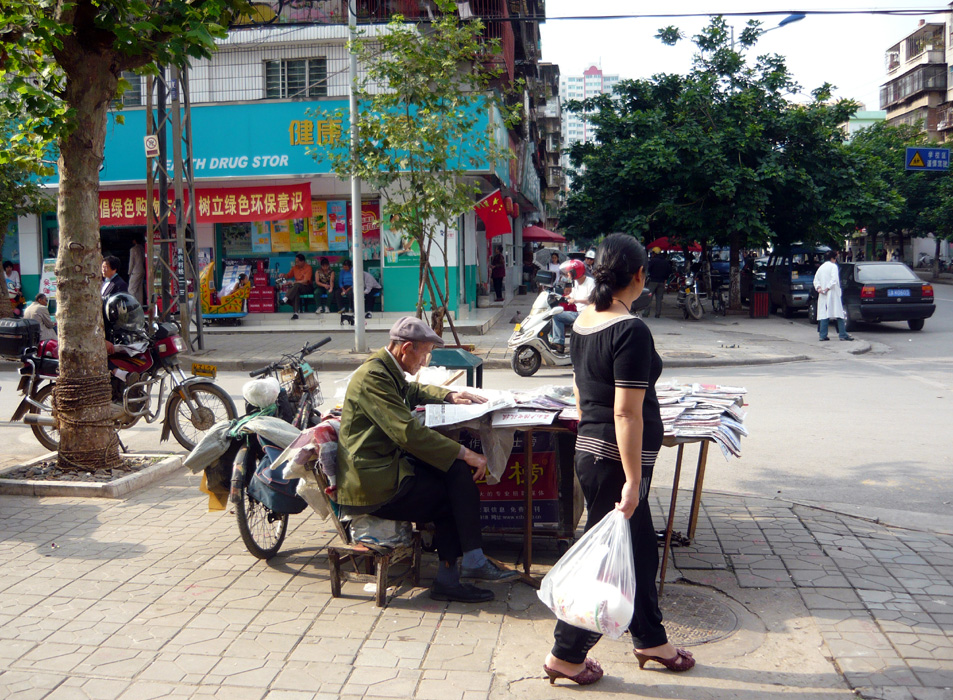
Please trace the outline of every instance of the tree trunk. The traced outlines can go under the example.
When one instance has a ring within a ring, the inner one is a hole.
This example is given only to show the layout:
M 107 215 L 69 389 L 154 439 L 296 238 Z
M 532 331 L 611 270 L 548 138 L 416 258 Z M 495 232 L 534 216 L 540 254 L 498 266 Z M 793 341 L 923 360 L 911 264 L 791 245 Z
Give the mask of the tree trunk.
M 76 111 L 76 129 L 60 141 L 58 206 L 57 211 L 61 242 L 56 263 L 60 369 L 54 399 L 60 433 L 59 468 L 85 470 L 115 466 L 119 461 L 118 438 L 111 418 L 111 395 L 100 293 L 102 260 L 98 201 L 100 168 L 103 158 L 107 112 L 117 87 L 117 76 L 113 73 L 108 49 L 98 54 L 77 48 L 76 55 L 84 58 L 66 67 L 66 100 Z

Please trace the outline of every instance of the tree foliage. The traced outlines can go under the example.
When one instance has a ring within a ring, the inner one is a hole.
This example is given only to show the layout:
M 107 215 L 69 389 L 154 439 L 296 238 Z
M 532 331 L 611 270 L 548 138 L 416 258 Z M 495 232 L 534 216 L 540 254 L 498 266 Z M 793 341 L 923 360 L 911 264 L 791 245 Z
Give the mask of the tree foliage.
M 60 368 L 54 402 L 61 436 L 59 462 L 66 469 L 87 469 L 113 465 L 119 460 L 118 443 L 110 416 L 110 394 L 99 290 L 101 253 L 99 240 L 98 175 L 102 162 L 108 110 L 121 87 L 122 71 L 148 70 L 153 63 L 183 64 L 191 57 L 208 57 L 215 48 L 214 38 L 224 37 L 230 16 L 249 10 L 245 0 L 27 0 L 4 0 L 0 5 L 0 115 L 11 127 L 11 148 L 0 152 L 0 162 L 40 162 L 56 150 L 59 179 L 57 209 L 61 243 L 56 262 Z
M 747 59 L 762 32 L 759 22 L 750 21 L 733 45 L 724 19 L 717 17 L 693 39 L 698 50 L 688 75 L 658 74 L 648 79 L 619 82 L 614 96 L 603 95 L 567 106 L 570 110 L 587 114 L 599 141 L 575 145 L 570 154 L 576 171 L 564 219 L 570 234 L 578 236 L 620 230 L 649 239 L 666 235 L 678 240 L 730 245 L 732 252 L 732 302 L 738 305 L 737 264 L 739 248 L 766 245 L 769 241 L 830 240 L 853 230 L 855 210 L 851 205 L 858 184 L 840 127 L 858 107 L 850 101 L 831 102 L 831 85 L 820 86 L 806 103 L 792 101 L 800 89 L 779 55 L 765 55 Z M 657 34 L 664 44 L 680 41 L 680 31 L 670 26 Z
M 360 36 L 351 44 L 364 71 L 358 90 L 360 105 L 358 145 L 352 155 L 346 130 L 331 150 L 315 153 L 315 157 L 326 157 L 339 178 L 355 175 L 380 193 L 384 203 L 382 216 L 395 222 L 418 243 L 421 254 L 417 315 L 422 317 L 425 290 L 429 290 L 431 308 L 446 307 L 448 288 L 446 275 L 442 291 L 427 283 L 429 251 L 434 244 L 446 255 L 443 242 L 446 231 L 456 227 L 457 218 L 472 209 L 480 190 L 477 182 L 466 173 L 485 169 L 512 156 L 496 146 L 492 124 L 483 132 L 476 128 L 494 105 L 506 123 L 512 125 L 517 117 L 517 110 L 506 107 L 492 88 L 503 72 L 495 56 L 500 53 L 499 40 L 484 38 L 484 24 L 479 20 L 460 21 L 454 0 L 436 0 L 438 15 L 433 22 L 418 25 L 406 24 L 402 16 L 394 16 L 383 32 Z M 331 115 L 318 111 L 323 118 L 334 116 L 346 124 L 350 121 L 342 112 Z

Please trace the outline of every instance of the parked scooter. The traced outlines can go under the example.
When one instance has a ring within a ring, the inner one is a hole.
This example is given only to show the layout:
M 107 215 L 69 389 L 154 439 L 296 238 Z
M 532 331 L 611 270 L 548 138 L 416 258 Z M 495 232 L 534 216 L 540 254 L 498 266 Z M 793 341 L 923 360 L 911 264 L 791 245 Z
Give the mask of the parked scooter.
M 185 348 L 176 323 L 158 323 L 148 332 L 141 305 L 128 293 L 118 293 L 106 300 L 104 310 L 107 338 L 115 350 L 109 357 L 115 429 L 128 429 L 143 419 L 148 423 L 162 420 L 162 442 L 171 435 L 185 448 L 191 450 L 206 431 L 219 421 L 235 419 L 237 410 L 229 394 L 209 378 L 197 376 L 186 377 L 179 366 L 177 355 Z M 24 395 L 12 418 L 30 425 L 38 441 L 46 448 L 54 451 L 59 449 L 58 421 L 51 402 L 59 371 L 58 346 L 54 339 L 23 350 L 18 390 Z M 157 386 L 158 394 L 154 405 L 152 392 Z

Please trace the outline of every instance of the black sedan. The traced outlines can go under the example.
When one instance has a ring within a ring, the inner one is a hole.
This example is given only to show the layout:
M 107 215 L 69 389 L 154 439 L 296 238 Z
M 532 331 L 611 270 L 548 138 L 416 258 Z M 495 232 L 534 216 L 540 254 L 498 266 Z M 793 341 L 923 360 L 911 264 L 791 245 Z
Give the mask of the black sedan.
M 903 262 L 855 262 L 839 264 L 839 271 L 843 305 L 846 313 L 846 320 L 849 331 L 858 322 L 906 321 L 911 330 L 918 331 L 923 328 L 925 319 L 930 318 L 935 310 L 933 286 L 924 282 Z M 817 292 L 812 287 L 809 305 L 809 321 L 814 324 L 817 319 Z

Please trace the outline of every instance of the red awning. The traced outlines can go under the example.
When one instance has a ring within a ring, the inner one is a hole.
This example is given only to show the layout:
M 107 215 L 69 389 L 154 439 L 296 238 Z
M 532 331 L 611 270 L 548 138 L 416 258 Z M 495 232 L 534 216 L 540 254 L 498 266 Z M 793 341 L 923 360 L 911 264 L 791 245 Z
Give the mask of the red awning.
M 562 235 L 534 225 L 523 228 L 523 241 L 555 243 L 565 243 L 566 239 Z

